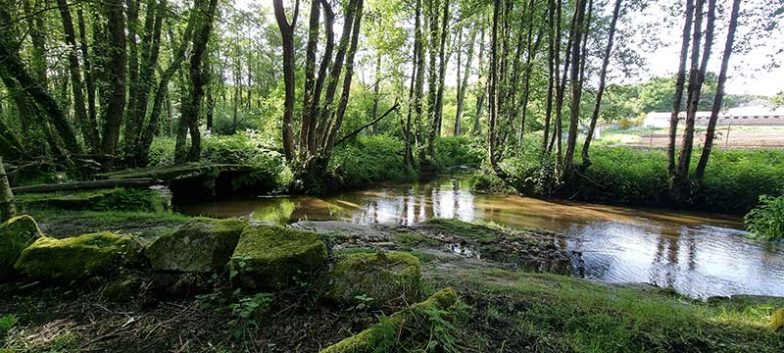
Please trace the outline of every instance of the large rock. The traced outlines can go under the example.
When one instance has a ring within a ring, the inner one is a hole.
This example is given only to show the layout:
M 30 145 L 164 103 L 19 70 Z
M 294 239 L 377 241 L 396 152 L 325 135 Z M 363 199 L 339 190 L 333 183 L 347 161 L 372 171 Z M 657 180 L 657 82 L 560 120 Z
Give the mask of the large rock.
M 456 291 L 451 288 L 446 288 L 434 294 L 425 301 L 415 304 L 405 310 L 393 314 L 390 318 L 368 328 L 355 335 L 338 342 L 320 351 L 320 353 L 361 353 L 390 352 L 400 348 L 402 343 L 415 343 L 414 345 L 420 347 L 425 346 L 432 337 L 435 326 L 432 321 L 434 313 L 447 313 L 453 310 L 458 300 Z M 444 315 L 439 319 L 446 319 Z
M 160 237 L 150 244 L 145 250 L 145 255 L 150 261 L 152 266 L 155 270 L 196 273 L 220 272 L 224 270 L 242 232 L 247 226 L 247 222 L 239 219 L 232 219 L 218 220 L 203 218 L 197 218 L 188 222 L 173 232 Z
M 133 237 L 107 232 L 99 232 L 61 239 L 46 237 L 39 238 L 23 251 L 15 265 L 16 269 L 29 276 L 34 278 L 64 282 L 82 279 L 95 275 L 112 273 L 127 260 L 138 253 L 139 244 Z
M 318 234 L 280 227 L 262 226 L 249 228 L 243 232 L 238 244 L 231 258 L 230 266 L 232 275 L 245 287 L 253 289 L 263 289 L 278 290 L 288 288 L 307 283 L 313 278 L 312 276 L 326 261 L 328 254 L 326 245 Z
M 15 272 L 13 267 L 22 251 L 42 235 L 34 219 L 29 216 L 24 215 L 22 216 L 14 217 L 5 222 L 0 225 L 0 280 L 6 279 L 13 275 Z
M 328 290 L 324 297 L 341 303 L 354 304 L 361 298 L 364 303 L 376 306 L 401 304 L 415 302 L 419 299 L 421 288 L 421 273 L 419 260 L 411 254 L 399 252 L 380 253 L 358 253 L 340 256 L 328 274 Z

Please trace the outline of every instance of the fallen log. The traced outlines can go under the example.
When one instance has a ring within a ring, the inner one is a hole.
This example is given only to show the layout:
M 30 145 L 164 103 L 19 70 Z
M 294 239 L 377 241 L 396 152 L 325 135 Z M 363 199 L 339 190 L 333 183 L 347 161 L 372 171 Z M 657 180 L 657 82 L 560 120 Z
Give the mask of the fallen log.
M 153 178 L 134 178 L 130 179 L 115 179 L 91 181 L 53 184 L 44 184 L 15 187 L 11 189 L 14 194 L 29 193 L 35 193 L 88 190 L 121 187 L 144 187 L 164 184 L 161 180 Z

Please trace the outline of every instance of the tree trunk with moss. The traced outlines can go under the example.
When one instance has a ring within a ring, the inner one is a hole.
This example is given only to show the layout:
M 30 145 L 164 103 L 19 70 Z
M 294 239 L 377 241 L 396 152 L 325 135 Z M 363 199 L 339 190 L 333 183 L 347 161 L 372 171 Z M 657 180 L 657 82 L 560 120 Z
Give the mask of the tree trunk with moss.
M 3 164 L 2 157 L 0 157 L 0 222 L 4 222 L 14 216 L 15 216 L 16 212 L 14 202 L 14 198 L 7 176 L 5 169 Z

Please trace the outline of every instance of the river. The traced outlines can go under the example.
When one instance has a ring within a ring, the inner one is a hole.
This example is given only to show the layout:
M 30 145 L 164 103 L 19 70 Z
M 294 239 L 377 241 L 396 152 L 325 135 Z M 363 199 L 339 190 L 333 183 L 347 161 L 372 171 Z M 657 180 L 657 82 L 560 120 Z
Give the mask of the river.
M 640 209 L 584 203 L 540 200 L 521 196 L 472 193 L 465 176 L 444 176 L 431 181 L 405 184 L 382 184 L 373 189 L 349 192 L 325 197 L 298 196 L 216 201 L 174 206 L 178 211 L 186 214 L 219 217 L 247 216 L 256 221 L 285 224 L 301 221 L 339 220 L 362 224 L 410 225 L 433 218 L 451 218 L 471 222 L 492 222 L 514 228 L 538 228 L 562 233 L 556 244 L 564 250 L 582 253 L 581 265 L 572 269 L 573 275 L 608 283 L 648 283 L 663 287 L 670 287 L 685 295 L 696 298 L 742 294 L 784 296 L 784 246 L 747 239 L 741 219 L 719 215 L 657 209 Z

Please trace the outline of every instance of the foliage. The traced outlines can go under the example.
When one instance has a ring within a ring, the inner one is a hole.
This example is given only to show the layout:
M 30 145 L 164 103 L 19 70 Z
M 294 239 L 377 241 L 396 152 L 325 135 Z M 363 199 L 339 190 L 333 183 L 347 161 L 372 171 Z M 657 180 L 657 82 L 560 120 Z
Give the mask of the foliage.
M 7 314 L 0 316 L 0 339 L 4 337 L 7 333 L 9 331 L 17 324 L 19 320 L 17 316 L 13 314 Z
M 478 166 L 483 160 L 486 153 L 484 144 L 478 139 L 465 136 L 454 136 L 450 137 L 442 137 L 436 140 L 435 149 L 436 163 L 442 168 L 446 168 L 460 166 Z
M 258 328 L 261 316 L 268 310 L 274 299 L 274 295 L 269 293 L 258 293 L 254 295 L 240 298 L 238 302 L 229 305 L 233 318 L 228 323 L 231 333 L 235 339 L 239 339 L 245 334 L 248 329 L 254 328 Z
M 759 199 L 759 204 L 746 215 L 744 219 L 747 229 L 754 237 L 767 240 L 778 240 L 784 238 L 784 196 L 780 196 L 776 197 L 767 195 L 762 195 Z
M 356 188 L 383 181 L 396 181 L 411 180 L 415 175 L 414 171 L 405 166 L 403 157 L 404 145 L 402 141 L 386 135 L 359 137 L 354 143 L 338 146 L 332 154 L 327 171 L 334 179 L 336 186 L 344 188 Z

